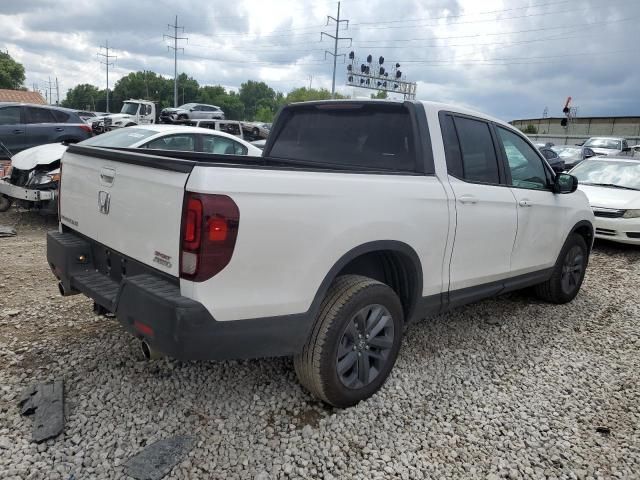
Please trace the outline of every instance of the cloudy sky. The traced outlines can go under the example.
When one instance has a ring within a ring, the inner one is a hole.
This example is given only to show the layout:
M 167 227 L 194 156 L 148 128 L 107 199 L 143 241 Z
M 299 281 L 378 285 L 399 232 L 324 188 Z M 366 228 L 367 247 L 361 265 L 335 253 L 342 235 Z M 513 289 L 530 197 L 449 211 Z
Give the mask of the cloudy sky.
M 343 24 L 339 35 L 354 39 L 341 41 L 339 53 L 354 52 L 362 61 L 370 53 L 374 59 L 384 55 L 386 67 L 398 63 L 409 81 L 417 81 L 418 98 L 462 104 L 507 120 L 541 116 L 546 106 L 550 116 L 560 116 L 565 97 L 571 95 L 580 115 L 640 115 L 640 62 L 636 54 L 640 41 L 640 0 L 342 0 L 340 18 L 349 19 L 349 26 Z M 246 79 L 263 80 L 282 93 L 299 86 L 331 87 L 332 59 L 323 52 L 334 49 L 331 39 L 321 37 L 322 30 L 335 34 L 335 26 L 326 26 L 327 15 L 336 16 L 337 3 L 323 0 L 278 1 L 274 0 L 108 0 L 1 0 L 0 19 L 3 29 L 0 46 L 25 65 L 28 87 L 35 83 L 43 90 L 49 77 L 59 77 L 62 98 L 67 89 L 79 83 L 90 83 L 105 88 L 105 72 L 95 53 L 108 41 L 117 59 L 110 76 L 110 84 L 129 72 L 146 69 L 173 77 L 173 57 L 163 36 L 177 15 L 188 41 L 181 41 L 178 68 L 205 84 L 219 84 L 235 89 Z M 343 94 L 362 96 L 371 92 L 346 86 L 346 66 L 340 57 L 336 78 L 336 89 Z

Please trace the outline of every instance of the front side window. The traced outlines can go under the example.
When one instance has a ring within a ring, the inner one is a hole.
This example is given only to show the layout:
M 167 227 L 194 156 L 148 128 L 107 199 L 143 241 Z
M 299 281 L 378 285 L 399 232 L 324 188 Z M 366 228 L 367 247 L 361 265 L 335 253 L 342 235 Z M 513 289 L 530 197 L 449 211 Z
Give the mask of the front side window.
M 499 126 L 497 130 L 505 152 L 512 178 L 511 185 L 518 188 L 537 189 L 548 189 L 547 173 L 542 160 L 532 147 L 523 139 L 514 133 Z
M 210 135 L 205 135 L 203 138 L 203 152 L 208 153 L 234 155 L 247 155 L 247 149 L 239 143 L 225 137 Z
M 15 125 L 21 123 L 21 117 L 20 113 L 21 107 L 15 106 L 0 108 L 0 125 Z
M 463 179 L 475 182 L 498 184 L 500 181 L 499 177 L 498 162 L 489 126 L 486 122 L 462 117 L 455 117 L 455 123 L 462 159 L 462 163 Z
M 179 134 L 175 135 L 169 135 L 153 140 L 146 144 L 146 148 L 151 149 L 183 151 L 195 151 L 195 138 L 193 134 Z
M 41 108 L 31 107 L 27 107 L 28 123 L 34 124 L 49 123 L 55 123 L 56 121 L 50 110 L 45 109 Z

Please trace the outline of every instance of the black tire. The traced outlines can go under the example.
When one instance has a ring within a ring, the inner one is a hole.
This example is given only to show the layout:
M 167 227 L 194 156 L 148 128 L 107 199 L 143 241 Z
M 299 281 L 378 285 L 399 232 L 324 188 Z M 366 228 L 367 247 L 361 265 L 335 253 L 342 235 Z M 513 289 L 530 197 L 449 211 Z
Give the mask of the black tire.
M 582 236 L 574 233 L 569 236 L 565 242 L 554 267 L 553 273 L 550 279 L 543 283 L 536 286 L 535 291 L 536 295 L 540 298 L 551 303 L 562 304 L 572 301 L 578 293 L 583 282 L 588 262 L 589 251 L 586 242 Z
M 178 122 L 179 121 L 184 121 L 188 120 L 188 116 L 184 114 L 182 114 L 177 117 Z
M 314 396 L 331 405 L 342 408 L 351 406 L 373 395 L 385 382 L 396 360 L 401 345 L 404 319 L 402 306 L 396 293 L 388 286 L 370 278 L 356 275 L 345 275 L 336 279 L 329 289 L 323 301 L 311 334 L 301 353 L 294 357 L 294 367 L 300 383 Z M 352 365 L 341 372 L 337 372 L 339 366 Z
M 5 212 L 9 210 L 13 202 L 12 199 L 4 195 L 0 195 L 0 212 Z

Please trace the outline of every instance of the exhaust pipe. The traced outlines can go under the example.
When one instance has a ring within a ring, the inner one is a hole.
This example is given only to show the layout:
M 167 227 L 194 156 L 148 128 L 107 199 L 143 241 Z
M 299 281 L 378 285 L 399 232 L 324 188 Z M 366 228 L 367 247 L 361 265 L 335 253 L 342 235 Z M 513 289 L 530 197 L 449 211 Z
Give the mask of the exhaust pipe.
M 156 360 L 162 358 L 164 355 L 159 352 L 151 347 L 143 338 L 141 341 L 141 348 L 143 355 L 146 360 Z
M 61 296 L 66 296 L 69 294 L 67 294 L 64 286 L 61 281 L 60 283 L 59 281 L 58 285 L 59 291 Z

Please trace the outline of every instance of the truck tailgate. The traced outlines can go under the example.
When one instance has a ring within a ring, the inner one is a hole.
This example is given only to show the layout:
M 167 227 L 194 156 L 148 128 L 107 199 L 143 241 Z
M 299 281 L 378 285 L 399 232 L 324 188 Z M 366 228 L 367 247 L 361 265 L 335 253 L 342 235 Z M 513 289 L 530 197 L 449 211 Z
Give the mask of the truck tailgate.
M 137 155 L 147 161 L 140 164 L 118 161 L 124 155 L 120 152 L 87 147 L 71 146 L 63 158 L 60 204 L 61 223 L 109 248 L 174 276 L 179 274 L 179 248 L 184 189 L 190 170 L 184 169 L 166 169 L 161 167 L 161 158 L 148 155 Z M 158 164 L 152 164 L 154 158 L 158 158 Z

